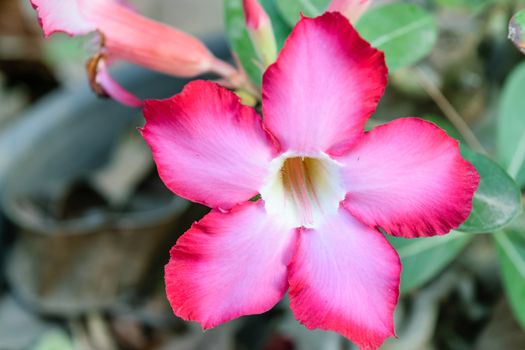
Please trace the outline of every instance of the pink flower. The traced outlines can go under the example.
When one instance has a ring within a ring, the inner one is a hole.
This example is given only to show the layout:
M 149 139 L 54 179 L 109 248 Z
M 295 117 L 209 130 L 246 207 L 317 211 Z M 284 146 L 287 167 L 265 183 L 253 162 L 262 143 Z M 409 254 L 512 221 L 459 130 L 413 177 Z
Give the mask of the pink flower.
M 175 76 L 190 77 L 207 72 L 214 72 L 226 78 L 236 79 L 237 72 L 233 67 L 217 58 L 197 39 L 172 27 L 153 21 L 138 14 L 121 0 L 30 0 L 36 10 L 46 37 L 58 32 L 63 32 L 71 36 L 88 34 L 95 31 L 99 33 L 101 47 L 88 64 L 91 81 L 95 91 L 102 95 L 106 94 L 126 105 L 137 106 L 143 105 L 141 101 L 118 85 L 108 74 L 107 68 L 114 60 L 124 60 L 154 70 Z
M 432 123 L 413 118 L 399 119 L 365 133 L 363 128 L 367 119 L 374 111 L 387 83 L 387 71 L 383 54 L 363 40 L 344 17 L 337 13 L 328 13 L 314 19 L 302 18 L 293 30 L 276 63 L 270 66 L 263 76 L 263 121 L 252 108 L 241 105 L 234 94 L 210 82 L 196 81 L 188 84 L 182 93 L 170 99 L 159 101 L 146 101 L 143 135 L 151 147 L 161 178 L 174 193 L 214 209 L 180 238 L 171 251 L 171 258 L 165 269 L 167 294 L 175 314 L 184 319 L 198 321 L 206 329 L 241 316 L 265 312 L 274 306 L 288 290 L 292 309 L 297 319 L 309 329 L 319 328 L 339 332 L 364 349 L 377 349 L 386 337 L 394 335 L 393 312 L 398 299 L 401 264 L 397 254 L 377 227 L 395 236 L 412 237 L 445 234 L 462 223 L 469 215 L 479 178 L 475 168 L 461 157 L 457 142 Z M 258 194 L 262 197 L 256 202 L 248 200 Z
M 371 3 L 371 0 L 332 0 L 328 8 L 328 11 L 340 12 L 346 17 L 353 23 L 356 23 L 363 13 L 367 10 Z

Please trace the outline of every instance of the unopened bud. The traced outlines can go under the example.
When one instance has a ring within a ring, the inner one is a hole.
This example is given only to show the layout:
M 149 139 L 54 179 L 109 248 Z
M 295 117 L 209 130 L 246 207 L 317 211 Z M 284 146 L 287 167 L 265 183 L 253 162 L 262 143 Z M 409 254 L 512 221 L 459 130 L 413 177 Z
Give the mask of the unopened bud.
M 250 36 L 260 58 L 265 68 L 277 60 L 277 47 L 271 21 L 267 14 L 257 0 L 243 0 L 243 5 L 246 23 Z
M 339 12 L 343 14 L 351 23 L 355 25 L 358 20 L 361 16 L 366 11 L 370 4 L 372 0 L 332 0 L 328 9 L 328 11 Z

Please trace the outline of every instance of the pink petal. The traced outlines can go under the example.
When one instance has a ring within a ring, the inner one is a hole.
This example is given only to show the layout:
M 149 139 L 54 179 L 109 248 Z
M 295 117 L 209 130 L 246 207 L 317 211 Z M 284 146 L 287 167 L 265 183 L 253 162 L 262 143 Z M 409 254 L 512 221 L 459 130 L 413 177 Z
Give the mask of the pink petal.
M 145 102 L 144 114 L 147 122 L 142 133 L 151 148 L 160 175 L 167 187 L 179 195 L 191 200 L 213 207 L 230 208 L 249 199 L 258 193 L 269 173 L 269 163 L 276 153 L 267 133 L 263 129 L 261 120 L 253 108 L 241 105 L 236 95 L 214 83 L 202 81 L 195 81 L 187 84 L 182 93 L 166 100 L 151 100 Z
M 296 318 L 308 329 L 318 328 L 337 332 L 348 338 L 362 349 L 377 349 L 388 336 L 394 336 L 393 313 L 398 299 L 401 265 L 398 255 L 381 233 L 364 225 L 354 218 L 345 210 L 341 208 L 338 213 L 328 218 L 319 229 L 302 231 L 299 236 L 299 243 L 295 254 L 289 267 L 289 276 L 291 308 Z
M 96 25 L 88 19 L 83 16 L 76 0 L 31 0 L 31 4 L 37 11 L 39 20 L 44 31 L 45 36 L 48 37 L 57 32 L 62 32 L 71 36 L 76 35 L 83 35 L 96 30 Z
M 344 16 L 350 20 L 350 22 L 355 24 L 361 16 L 367 9 L 371 4 L 371 0 L 332 0 L 329 6 L 327 11 L 334 11 L 341 12 Z
M 97 84 L 101 87 L 106 94 L 113 99 L 125 105 L 132 107 L 142 107 L 142 101 L 123 87 L 111 77 L 108 71 L 105 63 L 101 62 L 98 67 L 95 80 Z
M 266 125 L 282 144 L 284 152 L 288 150 L 305 153 L 324 151 L 333 154 L 342 154 L 357 141 L 363 133 L 363 128 L 367 118 L 373 113 L 387 83 L 387 70 L 383 53 L 373 48 L 361 38 L 345 17 L 338 13 L 327 13 L 314 19 L 304 17 L 299 21 L 285 45 L 276 63 L 268 68 L 263 78 L 263 113 Z
M 234 68 L 222 61 L 214 57 L 201 41 L 194 37 L 177 29 L 156 21 L 146 18 L 127 6 L 114 0 L 77 0 L 84 16 L 97 25 L 97 29 L 103 34 L 105 47 L 112 58 L 124 60 L 157 71 L 172 75 L 189 77 L 210 71 L 226 76 L 235 74 Z
M 278 302 L 287 290 L 287 265 L 293 253 L 296 239 L 296 232 L 282 224 L 278 218 L 267 215 L 261 202 L 256 203 L 249 202 L 234 208 L 228 213 L 214 210 L 181 237 L 171 251 L 171 258 L 165 269 L 167 296 L 176 315 L 186 320 L 199 321 L 205 330 L 243 315 L 256 314 L 266 312 Z
M 473 195 L 479 183 L 479 176 L 474 167 L 461 157 L 457 142 L 434 124 L 415 118 L 403 118 L 375 128 L 367 134 L 359 144 L 340 160 L 344 163 L 343 176 L 347 193 L 344 205 L 352 214 L 370 226 L 379 226 L 390 234 L 406 237 L 414 237 L 447 233 L 467 219 L 471 211 Z

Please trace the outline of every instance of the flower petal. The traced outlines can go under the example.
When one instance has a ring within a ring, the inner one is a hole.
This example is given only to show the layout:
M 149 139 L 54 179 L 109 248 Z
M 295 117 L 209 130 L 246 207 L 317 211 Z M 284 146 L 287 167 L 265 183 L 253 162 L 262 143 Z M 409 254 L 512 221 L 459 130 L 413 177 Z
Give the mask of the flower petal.
M 186 320 L 199 321 L 205 330 L 243 315 L 256 314 L 266 312 L 280 300 L 287 290 L 287 265 L 293 253 L 296 241 L 296 230 L 288 228 L 280 222 L 279 218 L 267 215 L 261 201 L 257 203 L 249 202 L 234 208 L 228 213 L 214 210 L 181 237 L 171 251 L 171 258 L 165 269 L 167 296 L 176 315 Z
M 461 157 L 457 141 L 450 137 L 442 130 L 433 124 L 416 118 L 403 118 L 375 128 L 364 136 L 362 141 L 339 161 L 344 162 L 343 179 L 347 193 L 344 205 L 352 214 L 370 226 L 379 226 L 388 233 L 398 236 L 409 237 L 444 234 L 457 227 L 466 220 L 472 209 L 472 199 L 479 182 L 479 176 L 474 167 Z
M 261 120 L 253 108 L 241 105 L 236 95 L 214 83 L 202 81 L 195 81 L 187 84 L 182 93 L 166 100 L 155 100 L 145 101 L 144 114 L 147 122 L 142 133 L 151 148 L 160 175 L 167 187 L 179 195 L 191 200 L 213 207 L 230 208 L 251 198 L 258 193 L 269 173 L 269 164 L 275 153 L 273 144 L 263 129 Z
M 77 0 L 83 15 L 97 25 L 97 29 L 102 33 L 104 40 L 104 46 L 111 57 L 129 62 L 161 72 L 172 75 L 190 77 L 210 71 L 227 76 L 235 73 L 235 69 L 228 64 L 214 57 L 202 42 L 194 37 L 177 29 L 143 16 L 127 6 L 114 0 Z
M 71 36 L 76 35 L 83 35 L 96 30 L 96 25 L 83 16 L 76 0 L 31 0 L 31 4 L 37 11 L 39 20 L 44 31 L 44 35 L 47 37 L 57 32 L 62 32 Z
M 95 79 L 95 83 L 99 85 L 105 93 L 108 96 L 124 105 L 132 107 L 142 107 L 142 102 L 140 99 L 124 88 L 117 82 L 112 78 L 108 71 L 107 65 L 101 61 L 98 66 Z
M 313 19 L 303 17 L 297 24 L 282 50 L 276 63 L 269 67 L 263 78 L 263 113 L 266 126 L 281 143 L 284 151 L 311 153 L 322 151 L 334 155 L 342 154 L 352 146 L 363 133 L 363 128 L 367 118 L 373 113 L 386 85 L 387 79 L 387 71 L 383 53 L 373 48 L 361 38 L 345 17 L 338 13 L 328 13 Z
M 299 243 L 289 268 L 289 276 L 291 308 L 296 318 L 308 329 L 318 328 L 335 331 L 348 338 L 362 349 L 377 349 L 388 336 L 394 336 L 393 313 L 398 299 L 401 265 L 398 255 L 381 233 L 364 225 L 354 218 L 345 210 L 341 208 L 338 213 L 328 218 L 322 227 L 314 230 L 303 230 L 299 236 Z

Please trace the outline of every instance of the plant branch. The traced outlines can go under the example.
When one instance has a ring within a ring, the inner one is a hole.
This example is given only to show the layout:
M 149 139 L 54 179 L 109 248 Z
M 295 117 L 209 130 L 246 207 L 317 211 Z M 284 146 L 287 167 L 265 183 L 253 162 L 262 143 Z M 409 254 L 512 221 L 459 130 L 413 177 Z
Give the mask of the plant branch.
M 461 116 L 427 74 L 424 68 L 417 66 L 415 67 L 419 80 L 421 86 L 441 110 L 447 119 L 449 120 L 462 136 L 468 146 L 477 151 L 484 154 L 488 153 L 476 136 L 465 121 L 463 117 Z

